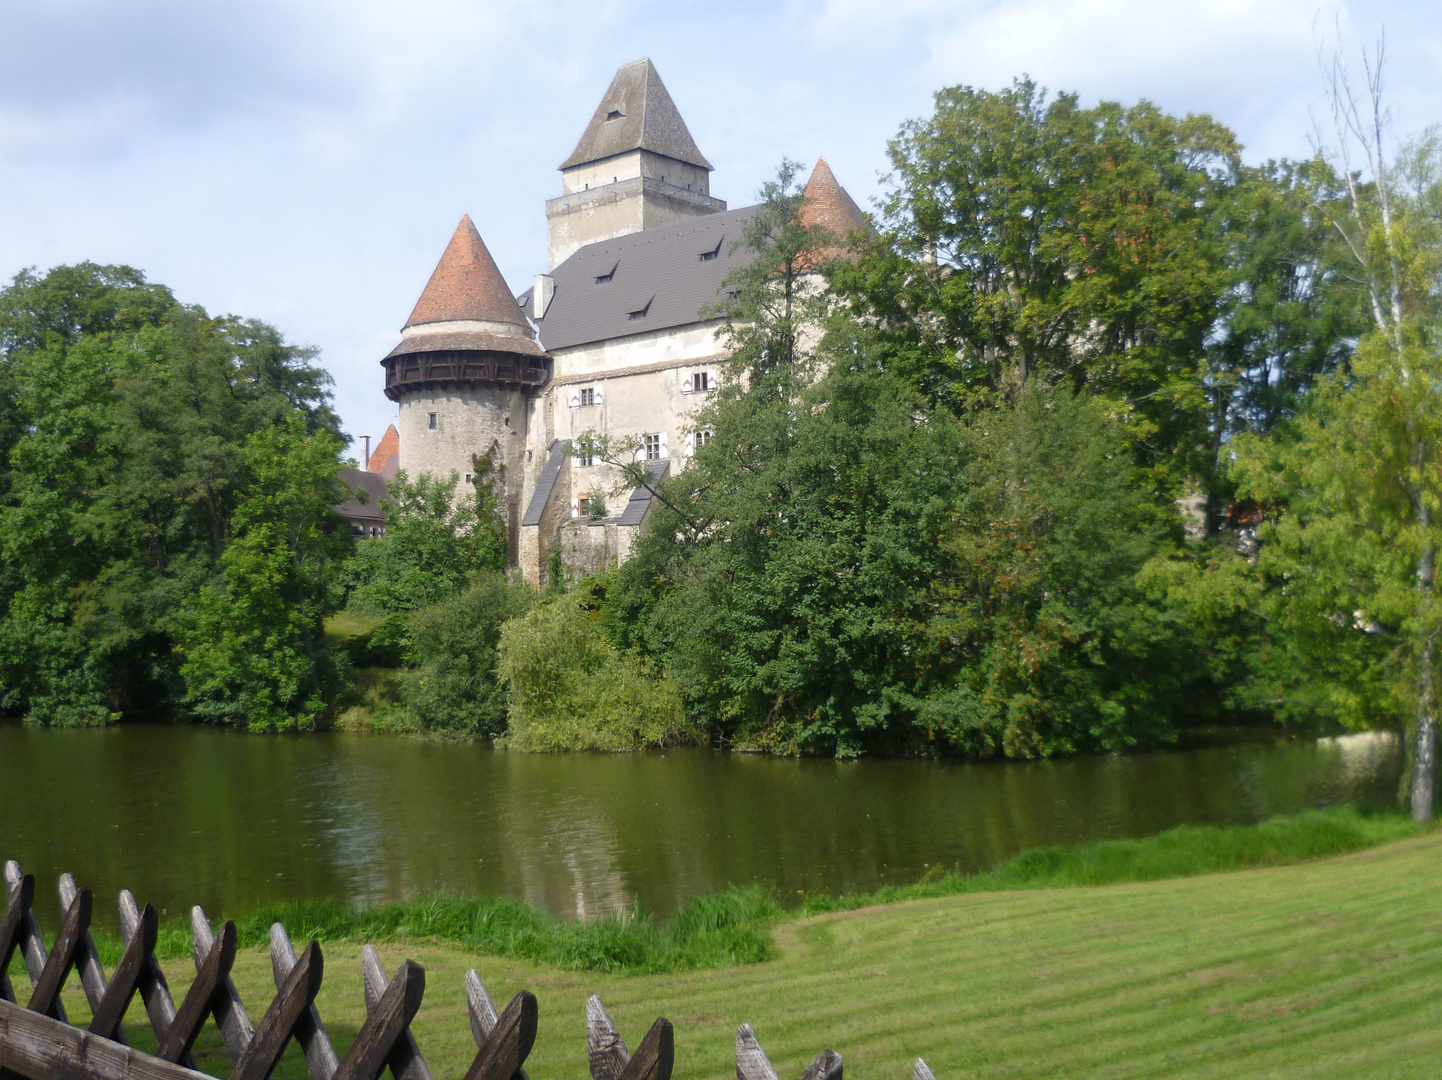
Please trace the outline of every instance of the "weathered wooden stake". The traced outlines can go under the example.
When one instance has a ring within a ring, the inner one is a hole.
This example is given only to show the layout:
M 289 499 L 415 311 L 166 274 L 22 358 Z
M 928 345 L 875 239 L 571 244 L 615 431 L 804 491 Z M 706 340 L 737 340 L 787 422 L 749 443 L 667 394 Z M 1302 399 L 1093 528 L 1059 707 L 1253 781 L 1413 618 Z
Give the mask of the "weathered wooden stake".
M 425 970 L 413 961 L 405 960 L 373 1009 L 369 1012 L 355 1041 L 337 1068 L 334 1080 L 375 1080 L 386 1064 L 401 1037 L 418 1011 L 424 994 Z
M 479 1049 L 464 1080 L 511 1080 L 529 1055 L 534 1044 L 538 1020 L 538 1010 L 536 997 L 526 990 L 516 994 L 499 1017 Z
M 174 1021 L 176 1010 L 166 979 L 152 951 L 147 951 L 137 984 L 157 1043 L 161 1040 Z M 129 889 L 122 889 L 119 894 L 119 914 L 122 936 L 128 946 L 137 935 L 143 933 L 143 914 Z M 193 1070 L 195 1063 L 189 1055 L 185 1055 L 177 1063 Z
M 160 1039 L 157 1056 L 174 1063 L 189 1054 L 200 1031 L 211 1011 L 211 1002 L 220 983 L 228 974 L 234 962 L 236 947 L 236 930 L 233 922 L 227 921 L 222 928 L 221 937 L 212 939 L 208 949 L 199 965 L 195 982 L 191 986 L 176 1013 L 175 1019 Z
M 33 912 L 27 908 L 21 919 L 20 936 L 20 948 L 32 986 L 37 985 L 44 970 L 48 951 Z M 23 881 L 24 876 L 17 862 L 8 859 L 3 869 L 7 888 L 12 890 Z M 56 1001 L 51 1015 L 62 1022 L 68 1020 L 62 1003 Z
M 593 1080 L 618 1080 L 631 1058 L 629 1050 L 598 995 L 592 994 L 586 1002 L 586 1019 L 588 1064 Z
M 120 1020 L 124 1015 L 143 975 L 146 962 L 152 961 L 158 933 L 158 917 L 153 907 L 147 904 L 141 913 L 139 932 L 133 935 L 126 944 L 120 960 L 93 1013 L 89 1032 L 122 1043 Z
M 254 1027 L 229 975 L 229 964 L 225 973 L 214 988 L 208 1004 L 219 1028 L 229 1057 L 233 1063 L 237 1062 L 254 1036 Z M 193 951 L 198 977 L 204 956 L 210 951 L 214 938 L 203 908 L 197 905 L 191 909 Z
M 92 895 L 89 889 L 81 889 L 65 914 L 60 931 L 48 955 L 40 977 L 36 982 L 28 1009 L 62 1020 L 56 1013 L 61 991 L 79 950 L 81 937 L 87 933 L 92 913 Z
M 313 1002 L 321 987 L 324 969 L 322 953 L 317 942 L 311 941 L 293 966 L 264 1016 L 260 1026 L 236 1060 L 230 1080 L 264 1080 L 275 1067 L 298 1022 Z M 234 930 L 233 923 L 227 922 L 222 933 L 222 941 L 228 933 L 233 940 Z
M 87 931 L 82 934 L 75 957 L 75 963 L 87 1001 L 93 1014 L 99 1008 L 107 988 L 107 981 L 91 935 Z M 79 891 L 72 874 L 64 873 L 59 877 L 58 890 L 62 908 L 69 909 Z M 117 1021 L 108 1037 L 123 1044 L 126 1042 L 123 1031 Z
M 294 1033 L 305 1055 L 313 1080 L 331 1080 L 338 1065 L 338 1058 L 317 1010 L 312 1002 L 301 1015 L 294 1028 Z M 278 993 L 285 984 L 297 962 L 293 947 L 283 926 L 276 922 L 270 929 L 270 952 L 274 979 Z

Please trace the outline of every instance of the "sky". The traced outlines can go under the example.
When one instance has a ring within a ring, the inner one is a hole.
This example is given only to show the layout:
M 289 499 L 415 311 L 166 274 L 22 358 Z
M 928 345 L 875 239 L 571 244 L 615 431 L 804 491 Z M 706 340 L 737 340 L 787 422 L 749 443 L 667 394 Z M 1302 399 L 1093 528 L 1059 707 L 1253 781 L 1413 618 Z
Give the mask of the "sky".
M 0 276 L 86 260 L 136 266 L 188 303 L 273 323 L 293 342 L 318 347 L 348 435 L 378 437 L 393 417 L 378 361 L 388 352 L 462 214 L 470 213 L 514 292 L 546 269 L 545 199 L 561 194 L 557 165 L 569 154 L 618 65 L 649 55 L 714 171 L 712 195 L 745 206 L 784 156 L 810 165 L 821 154 L 863 208 L 884 188 L 887 143 L 905 120 L 928 115 L 934 90 L 957 83 L 997 90 L 1023 74 L 1092 102 L 1149 99 L 1172 113 L 1207 112 L 1239 134 L 1248 162 L 1309 155 L 1313 132 L 1330 124 L 1317 59 L 1340 45 L 1353 70 L 1386 32 L 1386 97 L 1399 137 L 1442 120 L 1442 3 L 1431 0 L 785 0 L 697 4 L 638 0 L 244 0 L 0 0 Z

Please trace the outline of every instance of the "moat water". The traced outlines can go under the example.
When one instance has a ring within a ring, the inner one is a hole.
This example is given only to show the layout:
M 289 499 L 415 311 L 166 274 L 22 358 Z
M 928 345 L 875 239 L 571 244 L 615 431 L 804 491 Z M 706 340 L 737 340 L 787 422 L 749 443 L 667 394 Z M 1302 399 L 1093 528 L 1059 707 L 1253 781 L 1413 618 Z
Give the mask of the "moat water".
M 913 881 L 935 867 L 980 870 L 1037 845 L 1148 835 L 1182 823 L 1245 823 L 1326 804 L 1394 801 L 1403 758 L 1400 739 L 1384 734 L 1321 739 L 1263 738 L 1144 755 L 1085 757 L 1033 763 L 791 760 L 692 749 L 634 756 L 516 754 L 476 745 L 339 734 L 264 738 L 193 726 L 126 726 L 102 730 L 43 730 L 0 721 L 0 859 L 15 858 L 38 878 L 37 902 L 53 926 L 55 874 L 67 870 L 96 891 L 97 920 L 114 927 L 114 896 L 122 886 L 174 916 L 199 902 L 213 916 L 242 914 L 268 902 L 316 895 L 371 902 L 442 892 L 520 897 L 561 915 L 582 918 L 640 906 L 664 917 L 691 898 L 736 883 L 760 882 L 791 898 Z

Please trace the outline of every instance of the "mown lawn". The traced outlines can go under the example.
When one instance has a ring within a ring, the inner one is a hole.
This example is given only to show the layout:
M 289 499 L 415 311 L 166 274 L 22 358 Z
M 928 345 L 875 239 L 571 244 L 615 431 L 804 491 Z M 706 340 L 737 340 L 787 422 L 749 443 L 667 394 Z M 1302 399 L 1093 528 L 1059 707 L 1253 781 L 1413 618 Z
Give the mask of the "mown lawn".
M 428 991 L 414 1030 L 438 1080 L 459 1080 L 471 1057 L 462 978 L 475 965 L 500 1006 L 521 987 L 537 993 L 542 1027 L 527 1069 L 535 1080 L 585 1080 L 584 1000 L 598 991 L 633 1048 L 653 1018 L 664 1014 L 677 1025 L 677 1079 L 733 1077 L 733 1031 L 749 1020 L 784 1080 L 796 1076 L 821 1046 L 841 1051 L 849 1078 L 908 1080 L 913 1057 L 923 1056 L 940 1080 L 968 1077 L 1420 1077 L 1437 1075 L 1442 1054 L 1442 835 L 1434 834 L 1354 854 L 1292 866 L 1145 883 L 973 894 L 899 903 L 778 923 L 778 958 L 770 962 L 664 975 L 615 975 L 555 970 L 524 961 L 481 956 L 459 945 L 383 944 L 381 954 L 391 969 L 406 955 L 426 966 Z M 326 945 L 326 979 L 318 1004 L 340 1051 L 353 1039 L 363 1013 L 357 944 Z M 273 994 L 268 958 L 259 950 L 242 953 L 234 976 L 257 1019 Z M 206 1033 L 202 1066 L 224 1077 L 229 1071 L 213 1033 Z M 193 970 L 187 961 L 166 962 L 178 999 Z M 280 1073 L 288 1080 L 306 1075 L 293 1047 Z M 74 985 L 66 991 L 73 1022 L 87 1013 Z M 144 1018 L 137 1001 L 129 1016 L 130 1030 L 140 1036 Z

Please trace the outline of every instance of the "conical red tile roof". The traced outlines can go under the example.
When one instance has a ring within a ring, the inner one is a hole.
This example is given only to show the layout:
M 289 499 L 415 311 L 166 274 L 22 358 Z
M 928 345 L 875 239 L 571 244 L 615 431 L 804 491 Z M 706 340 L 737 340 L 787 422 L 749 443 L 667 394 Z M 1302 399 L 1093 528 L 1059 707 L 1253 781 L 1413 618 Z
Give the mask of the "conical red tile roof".
M 525 319 L 468 213 L 462 218 L 419 300 L 406 323 L 405 328 L 426 323 L 475 320 L 516 324 L 530 332 Z
M 839 183 L 824 158 L 819 158 L 804 190 L 805 203 L 801 215 L 802 223 L 808 226 L 825 228 L 842 240 L 852 231 L 866 231 L 870 228 L 861 209 Z
M 397 428 L 392 423 L 387 429 L 366 464 L 366 471 L 373 473 L 383 474 L 390 460 L 398 456 L 399 450 L 399 440 Z

